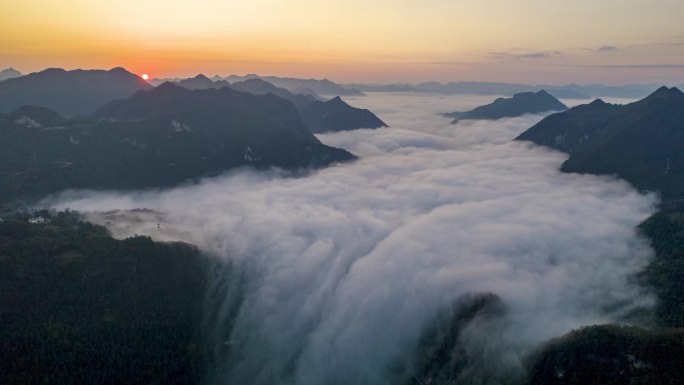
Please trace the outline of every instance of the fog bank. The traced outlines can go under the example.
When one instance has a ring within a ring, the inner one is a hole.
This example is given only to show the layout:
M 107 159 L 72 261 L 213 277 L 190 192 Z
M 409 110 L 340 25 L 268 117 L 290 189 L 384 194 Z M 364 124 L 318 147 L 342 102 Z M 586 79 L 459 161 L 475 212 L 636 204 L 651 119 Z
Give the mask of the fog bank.
M 521 356 L 538 343 L 584 325 L 622 320 L 638 309 L 652 305 L 653 298 L 630 281 L 652 255 L 645 241 L 635 236 L 635 227 L 654 211 L 655 197 L 640 195 L 626 183 L 612 178 L 559 173 L 565 154 L 510 140 L 542 118 L 535 115 L 496 121 L 463 121 L 453 126 L 437 113 L 466 109 L 491 101 L 459 96 L 420 94 L 384 94 L 349 99 L 352 104 L 369 108 L 393 128 L 319 135 L 323 143 L 344 148 L 362 157 L 358 161 L 321 170 L 306 177 L 292 178 L 277 170 L 265 173 L 239 169 L 194 185 L 169 190 L 128 193 L 69 192 L 47 202 L 54 208 L 83 210 L 92 221 L 107 225 L 116 237 L 145 234 L 159 240 L 181 240 L 195 244 L 207 252 L 232 260 L 246 278 L 240 311 L 235 319 L 223 360 L 213 375 L 214 384 L 389 384 L 389 365 L 409 359 L 419 336 L 440 309 L 466 293 L 496 293 L 508 309 L 504 317 L 495 326 L 471 324 L 462 339 L 498 367 L 519 369 Z

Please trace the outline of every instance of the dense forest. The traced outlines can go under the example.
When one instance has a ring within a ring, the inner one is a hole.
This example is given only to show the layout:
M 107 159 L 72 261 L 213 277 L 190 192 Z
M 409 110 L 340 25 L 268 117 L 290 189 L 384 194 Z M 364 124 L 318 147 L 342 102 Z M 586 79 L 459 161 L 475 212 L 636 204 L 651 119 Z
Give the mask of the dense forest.
M 104 228 L 83 222 L 72 212 L 51 213 L 43 212 L 6 215 L 0 223 L 0 360 L 0 384 L 195 384 L 201 381 L 203 353 L 202 336 L 199 329 L 207 284 L 207 272 L 213 263 L 192 246 L 179 243 L 157 243 L 146 237 L 135 237 L 123 240 L 112 239 Z

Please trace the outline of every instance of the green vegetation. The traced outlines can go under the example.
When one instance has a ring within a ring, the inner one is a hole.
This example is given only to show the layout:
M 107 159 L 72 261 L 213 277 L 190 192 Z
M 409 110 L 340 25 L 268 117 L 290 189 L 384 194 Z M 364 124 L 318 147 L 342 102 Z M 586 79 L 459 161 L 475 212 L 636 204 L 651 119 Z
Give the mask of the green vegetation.
M 144 236 L 115 241 L 104 228 L 80 221 L 77 215 L 69 212 L 53 214 L 41 212 L 33 215 L 17 214 L 0 222 L 0 384 L 195 384 L 201 381 L 202 347 L 199 330 L 206 287 L 208 261 L 192 245 L 157 243 Z M 29 223 L 29 219 L 38 215 L 48 219 L 47 223 Z
M 530 358 L 529 385 L 670 385 L 681 384 L 684 371 L 684 329 L 659 329 L 653 330 L 631 327 L 624 327 L 612 325 L 604 325 L 582 328 L 551 342 Z
M 663 326 L 684 328 L 684 211 L 676 210 L 659 212 L 640 225 L 640 229 L 650 240 L 656 255 L 643 274 L 647 284 L 654 288 L 659 300 L 656 312 L 659 323 Z

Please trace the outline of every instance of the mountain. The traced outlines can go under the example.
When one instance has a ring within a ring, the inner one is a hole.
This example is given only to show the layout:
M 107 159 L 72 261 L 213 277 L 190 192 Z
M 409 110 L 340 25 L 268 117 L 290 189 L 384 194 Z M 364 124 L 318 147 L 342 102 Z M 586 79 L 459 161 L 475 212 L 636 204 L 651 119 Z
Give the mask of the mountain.
M 230 84 L 231 88 L 259 95 L 270 93 L 290 101 L 296 106 L 304 122 L 311 131 L 315 133 L 331 132 L 351 130 L 362 128 L 373 128 L 386 127 L 387 125 L 369 110 L 356 108 L 351 106 L 342 100 L 339 96 L 325 102 L 318 100 L 313 96 L 309 95 L 295 94 L 283 88 L 277 87 L 261 79 L 255 78 Z
M 455 119 L 451 123 L 456 123 L 461 120 L 467 119 L 490 120 L 494 120 L 506 117 L 514 117 L 529 114 L 540 113 L 550 111 L 561 111 L 568 108 L 557 99 L 542 89 L 536 93 L 528 92 L 516 94 L 511 98 L 499 98 L 487 105 L 481 106 L 469 111 L 448 113 L 444 115 Z
M 386 127 L 386 124 L 370 111 L 353 107 L 337 97 L 325 102 L 321 101 L 315 93 L 303 94 L 294 93 L 284 88 L 276 86 L 260 78 L 251 78 L 235 82 L 231 84 L 224 80 L 213 81 L 202 74 L 197 77 L 178 82 L 178 85 L 193 89 L 219 88 L 225 86 L 237 91 L 245 92 L 256 95 L 263 95 L 272 94 L 289 101 L 296 107 L 302 119 L 311 132 L 316 133 L 329 132 L 367 128 L 373 128 Z
M 388 127 L 385 123 L 367 109 L 361 109 L 353 107 L 344 102 L 339 96 L 325 102 L 316 101 L 301 108 L 300 111 L 302 118 L 311 131 L 316 133 L 352 130 L 360 128 L 373 128 Z
M 21 72 L 20 72 L 15 69 L 10 67 L 1 71 L 0 72 L 0 81 L 1 81 L 13 78 L 21 77 L 22 76 Z
M 302 107 L 312 103 L 318 102 L 320 97 L 316 95 L 306 94 L 308 95 L 294 93 L 284 88 L 278 87 L 270 83 L 259 78 L 254 78 L 236 82 L 229 85 L 230 88 L 239 91 L 245 92 L 256 95 L 265 95 L 270 93 L 291 102 L 300 110 Z
M 37 198 L 66 189 L 137 189 L 171 186 L 239 166 L 266 168 L 274 166 L 286 169 L 314 168 L 353 159 L 353 155 L 343 150 L 323 145 L 306 127 L 292 104 L 273 95 L 257 96 L 225 88 L 192 91 L 176 85 L 165 84 L 149 91 L 140 91 L 130 98 L 114 101 L 99 109 L 94 117 L 65 118 L 45 108 L 25 107 L 0 116 L 0 201 Z
M 528 92 L 536 92 L 543 89 L 549 92 L 558 98 L 569 99 L 590 99 L 594 97 L 639 98 L 643 98 L 655 90 L 659 86 L 651 84 L 637 84 L 613 86 L 598 84 L 579 85 L 575 84 L 559 85 L 534 85 L 510 83 L 484 82 L 454 82 L 448 83 L 427 82 L 418 84 L 399 83 L 389 84 L 345 84 L 344 87 L 357 89 L 364 92 L 425 92 L 453 94 L 498 95 L 511 96 L 517 93 Z
M 681 245 L 684 240 L 684 155 L 681 150 L 684 146 L 684 94 L 677 88 L 662 87 L 642 100 L 624 105 L 609 104 L 599 100 L 549 116 L 519 136 L 516 140 L 527 140 L 568 153 L 569 157 L 560 168 L 566 172 L 615 175 L 628 181 L 641 190 L 659 191 L 663 200 L 660 211 L 639 225 L 639 234 L 650 241 L 654 256 L 637 277 L 637 282 L 655 294 L 658 300 L 654 307 L 648 328 L 624 327 L 609 325 L 586 327 L 567 334 L 542 346 L 528 361 L 530 383 L 579 385 L 589 383 L 624 384 L 628 383 L 651 384 L 680 383 L 681 368 L 684 364 L 682 328 L 684 324 L 684 285 L 681 279 L 684 269 Z
M 151 89 L 152 87 L 136 75 L 129 72 L 122 68 L 115 68 L 108 71 L 102 70 L 79 70 L 67 71 L 63 69 L 51 68 L 43 71 L 16 78 L 10 79 L 0 82 L 0 112 L 9 112 L 25 105 L 35 105 L 49 108 L 63 115 L 70 116 L 80 114 L 90 114 L 97 108 L 114 99 L 129 97 L 137 91 Z
M 228 85 L 228 82 L 223 81 L 219 81 L 215 82 L 210 79 L 203 74 L 199 74 L 193 78 L 183 79 L 176 82 L 175 83 L 185 88 L 190 89 L 201 89 L 220 88 Z
M 575 107 L 565 112 L 549 116 L 522 134 L 516 139 L 530 141 L 568 153 L 570 157 L 562 166 L 562 171 L 597 174 L 614 174 L 628 181 L 641 190 L 660 191 L 666 200 L 684 198 L 684 113 L 684 94 L 677 88 L 661 87 L 651 95 L 639 101 L 625 105 L 614 105 L 597 100 L 587 105 Z
M 356 89 L 344 87 L 327 79 L 320 80 L 316 79 L 305 79 L 269 76 L 261 76 L 253 74 L 242 76 L 232 75 L 221 79 L 226 80 L 232 83 L 256 78 L 266 81 L 278 87 L 284 88 L 292 92 L 296 92 L 300 89 L 308 89 L 319 95 L 352 96 L 363 96 L 362 92 Z
M 142 236 L 119 240 L 112 238 L 105 228 L 82 222 L 74 212 L 52 213 L 44 212 L 17 213 L 0 220 L 0 323 L 0 354 L 2 365 L 0 384 L 19 384 L 199 384 L 203 374 L 204 346 L 201 328 L 209 284 L 209 270 L 223 268 L 218 261 L 213 261 L 191 246 L 178 243 L 159 243 Z

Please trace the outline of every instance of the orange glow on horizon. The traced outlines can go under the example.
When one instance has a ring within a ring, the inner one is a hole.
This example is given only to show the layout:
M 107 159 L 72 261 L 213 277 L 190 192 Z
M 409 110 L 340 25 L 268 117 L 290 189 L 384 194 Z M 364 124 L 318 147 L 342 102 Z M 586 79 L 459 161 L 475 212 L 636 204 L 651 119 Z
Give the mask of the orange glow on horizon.
M 149 78 L 148 74 L 145 73 L 141 75 L 141 77 L 142 79 L 147 81 Z
M 581 0 L 551 4 L 543 0 L 513 2 L 506 0 L 464 1 L 430 0 L 426 2 L 341 0 L 318 1 L 312 0 L 198 0 L 194 2 L 175 0 L 139 2 L 130 0 L 110 1 L 0 0 L 0 68 L 13 66 L 25 74 L 50 67 L 93 69 L 123 67 L 143 77 L 144 70 L 149 79 L 192 76 L 202 73 L 208 76 L 252 73 L 281 76 L 326 78 L 340 82 L 363 82 L 480 81 L 583 83 L 670 82 L 680 84 L 684 78 L 684 55 L 680 17 L 684 4 L 681 0 L 662 0 L 658 8 L 647 2 L 631 0 L 623 12 L 596 13 L 597 1 Z M 600 8 L 622 7 L 625 0 L 604 0 Z M 641 21 L 638 28 L 633 23 L 637 18 Z M 577 20 L 582 20 L 582 28 L 577 27 Z

